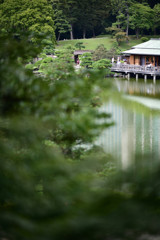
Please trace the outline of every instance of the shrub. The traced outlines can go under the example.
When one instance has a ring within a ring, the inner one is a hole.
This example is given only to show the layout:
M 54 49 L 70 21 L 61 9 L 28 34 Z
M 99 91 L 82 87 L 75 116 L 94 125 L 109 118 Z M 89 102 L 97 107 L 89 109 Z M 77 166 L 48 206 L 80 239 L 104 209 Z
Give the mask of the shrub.
M 89 52 L 85 52 L 87 53 L 82 54 L 80 57 L 81 64 L 80 65 L 87 68 L 91 68 L 92 66 L 92 54 Z
M 47 57 L 43 59 L 42 62 L 43 63 L 48 63 L 53 62 L 53 58 L 51 57 Z
M 98 46 L 97 47 L 93 54 L 93 60 L 96 61 L 102 59 L 107 58 L 107 50 L 103 44 L 101 44 Z
M 141 37 L 141 42 L 145 42 L 149 40 L 149 38 L 145 37 Z
M 83 42 L 78 42 L 75 44 L 75 48 L 81 50 L 83 48 L 85 48 L 85 45 L 84 47 Z
M 33 70 L 34 69 L 34 65 L 32 64 L 28 64 L 24 67 L 29 70 Z
M 108 68 L 112 66 L 111 65 L 110 60 L 106 59 L 103 59 L 99 60 L 93 63 L 93 65 L 92 65 L 94 69 L 110 69 Z
M 42 62 L 42 60 L 39 60 L 34 63 L 34 67 L 39 68 Z

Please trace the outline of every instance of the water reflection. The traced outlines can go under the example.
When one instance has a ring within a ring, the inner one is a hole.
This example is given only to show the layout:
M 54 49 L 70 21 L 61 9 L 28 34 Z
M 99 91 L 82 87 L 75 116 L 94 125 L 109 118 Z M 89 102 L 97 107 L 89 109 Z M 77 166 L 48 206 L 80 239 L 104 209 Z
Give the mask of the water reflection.
M 116 124 L 103 132 L 97 143 L 103 147 L 106 152 L 111 154 L 120 159 L 123 167 L 124 168 L 128 167 L 135 158 L 136 153 L 137 154 L 143 155 L 147 153 L 154 155 L 153 154 L 160 156 L 160 114 L 155 114 L 151 110 L 147 115 L 142 112 L 137 111 L 132 109 L 125 108 L 125 106 L 121 106 L 120 104 L 116 104 L 112 102 L 103 105 L 101 110 L 112 114 L 112 119 Z M 144 94 L 147 89 L 152 89 L 152 93 L 156 94 L 160 94 L 160 87 L 158 84 L 157 88 L 150 88 L 154 86 L 148 83 L 147 87 L 144 88 L 145 83 L 138 83 L 134 82 L 122 81 L 118 80 L 117 84 L 118 84 L 120 90 L 122 89 L 125 93 L 129 93 L 132 89 L 132 92 L 141 92 L 141 90 Z M 138 86 L 141 88 L 138 91 Z
M 152 80 L 149 80 L 146 82 L 143 81 L 145 80 L 135 81 L 135 79 L 131 79 L 130 81 L 122 79 L 118 79 L 118 78 L 114 81 L 116 86 L 118 90 L 118 91 L 132 95 L 150 96 L 160 96 L 160 81 L 158 81 L 158 79 L 156 84 L 154 84 Z
M 117 158 L 121 159 L 123 167 L 127 167 L 130 163 L 129 161 L 133 161 L 136 153 L 143 155 L 147 153 L 152 154 L 158 154 L 160 157 L 160 116 L 151 114 L 146 116 L 142 113 L 133 112 L 125 109 L 124 107 L 116 105 L 111 102 L 103 106 L 102 110 L 103 110 L 112 114 L 112 118 L 116 124 L 103 132 L 98 142 L 104 149 L 108 153 L 112 154 Z

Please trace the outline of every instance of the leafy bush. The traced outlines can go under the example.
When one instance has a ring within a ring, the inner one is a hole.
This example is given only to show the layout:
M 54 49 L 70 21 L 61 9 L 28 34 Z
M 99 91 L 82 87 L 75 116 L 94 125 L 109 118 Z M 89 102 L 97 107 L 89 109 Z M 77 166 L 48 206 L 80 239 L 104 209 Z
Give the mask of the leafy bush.
M 74 61 L 73 56 L 74 49 L 72 45 L 68 45 L 66 48 L 59 50 L 59 49 L 55 51 L 55 55 L 59 58 L 57 59 L 60 59 L 60 61 L 71 63 L 75 62 Z
M 149 38 L 147 37 L 141 37 L 141 42 L 145 42 L 149 40 Z
M 42 63 L 43 60 L 41 60 L 43 59 L 39 60 L 34 63 L 34 67 L 39 68 Z
M 97 46 L 97 47 L 93 54 L 93 57 L 92 57 L 94 61 L 97 61 L 101 59 L 107 58 L 107 50 L 102 43 L 101 45 Z
M 47 57 L 47 55 L 46 54 L 42 52 L 43 53 L 40 53 L 38 57 L 40 58 L 44 58 L 43 59 Z
M 28 64 L 24 67 L 29 70 L 33 70 L 34 69 L 34 65 L 32 64 Z
M 79 57 L 80 61 L 80 65 L 83 67 L 87 68 L 91 68 L 92 66 L 92 53 L 88 52 L 87 52 L 85 53 L 84 53 Z
M 85 45 L 84 47 L 83 42 L 78 42 L 75 44 L 75 48 L 80 50 L 85 48 Z
M 47 57 L 43 59 L 42 62 L 43 63 L 49 63 L 53 62 L 53 58 L 51 57 Z
M 55 50 L 55 47 L 51 39 L 43 39 L 42 43 L 44 47 L 43 48 L 43 53 L 48 54 L 54 54 Z
M 93 63 L 93 65 L 92 65 L 94 69 L 104 69 L 108 70 L 111 66 L 111 64 L 110 60 L 106 59 L 103 59 L 99 60 Z

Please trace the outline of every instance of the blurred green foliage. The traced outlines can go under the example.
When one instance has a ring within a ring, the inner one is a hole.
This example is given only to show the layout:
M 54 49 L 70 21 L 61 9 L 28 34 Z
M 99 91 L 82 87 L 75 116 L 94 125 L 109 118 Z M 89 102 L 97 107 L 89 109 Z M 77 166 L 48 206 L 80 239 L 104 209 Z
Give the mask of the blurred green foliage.
M 72 64 L 72 60 L 65 51 L 60 53 L 54 64 L 52 59 L 48 57 L 40 61 L 37 65 L 46 63 L 53 64 L 53 68 L 44 78 L 40 75 L 34 74 L 24 66 L 28 58 L 34 58 L 43 51 L 40 47 L 36 48 L 27 41 L 29 40 L 18 41 L 11 37 L 0 39 L 1 56 L 0 69 L 1 73 L 0 86 L 0 163 L 1 167 L 0 184 L 1 191 L 0 196 L 0 238 L 15 239 L 47 239 L 63 237 L 67 234 L 69 236 L 68 226 L 73 227 L 74 223 L 72 219 L 74 213 L 72 206 L 78 210 L 78 205 L 88 200 L 87 191 L 91 191 L 89 186 L 93 175 L 87 167 L 77 165 L 63 158 L 70 157 L 77 161 L 81 155 L 85 159 L 88 154 L 75 147 L 86 142 L 91 143 L 103 126 L 107 126 L 111 124 L 101 124 L 95 121 L 109 117 L 110 115 L 99 113 L 97 108 L 93 106 L 92 97 L 101 92 L 101 87 L 107 87 L 111 84 L 107 82 L 103 83 L 95 76 L 91 73 L 87 71 L 83 73 L 76 73 Z M 75 236 L 77 231 L 75 227 Z M 66 51 L 71 51 L 70 48 Z
M 0 39 L 0 70 L 1 74 L 0 83 L 0 167 L 1 171 L 0 178 L 0 239 L 15 240 L 49 240 L 54 239 L 58 240 L 71 239 L 83 240 L 116 239 L 137 239 L 145 233 L 154 235 L 159 234 L 160 216 L 160 166 L 155 160 L 155 166 L 150 164 L 154 156 L 138 159 L 133 168 L 117 173 L 116 163 L 111 156 L 107 156 L 100 148 L 85 149 L 82 143 L 92 143 L 102 128 L 111 125 L 105 121 L 99 121 L 109 119 L 109 115 L 98 111 L 95 96 L 99 96 L 103 89 L 110 89 L 110 83 L 105 79 L 100 78 L 100 73 L 86 70 L 75 72 L 71 61 L 65 60 L 64 54 L 60 54 L 61 58 L 52 63 L 54 71 L 57 65 L 57 72 L 51 71 L 43 77 L 25 69 L 24 64 L 29 56 L 35 57 L 43 50 L 39 48 L 34 49 L 27 41 L 17 42 L 12 39 Z

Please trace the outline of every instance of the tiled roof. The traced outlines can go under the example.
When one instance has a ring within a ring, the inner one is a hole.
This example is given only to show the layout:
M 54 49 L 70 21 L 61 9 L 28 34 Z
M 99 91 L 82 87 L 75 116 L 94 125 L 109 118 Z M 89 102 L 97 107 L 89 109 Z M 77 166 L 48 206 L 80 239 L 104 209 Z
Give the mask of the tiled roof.
M 122 52 L 124 54 L 130 54 L 128 55 L 132 54 L 135 55 L 133 54 L 138 55 L 148 55 L 152 56 L 150 55 L 156 56 L 160 56 L 160 49 L 142 49 L 134 48 L 136 49 L 132 49 Z
M 74 55 L 79 55 L 83 54 L 87 52 L 94 52 L 91 50 L 75 50 L 74 53 Z
M 152 39 L 148 41 L 137 45 L 131 48 L 137 48 L 140 49 L 138 48 L 143 49 L 159 49 L 160 51 L 160 39 Z
M 144 55 L 153 55 L 157 56 L 156 55 L 160 56 L 160 39 L 152 39 L 148 41 L 137 45 L 133 47 L 129 50 L 122 52 L 123 54 L 127 54 Z

